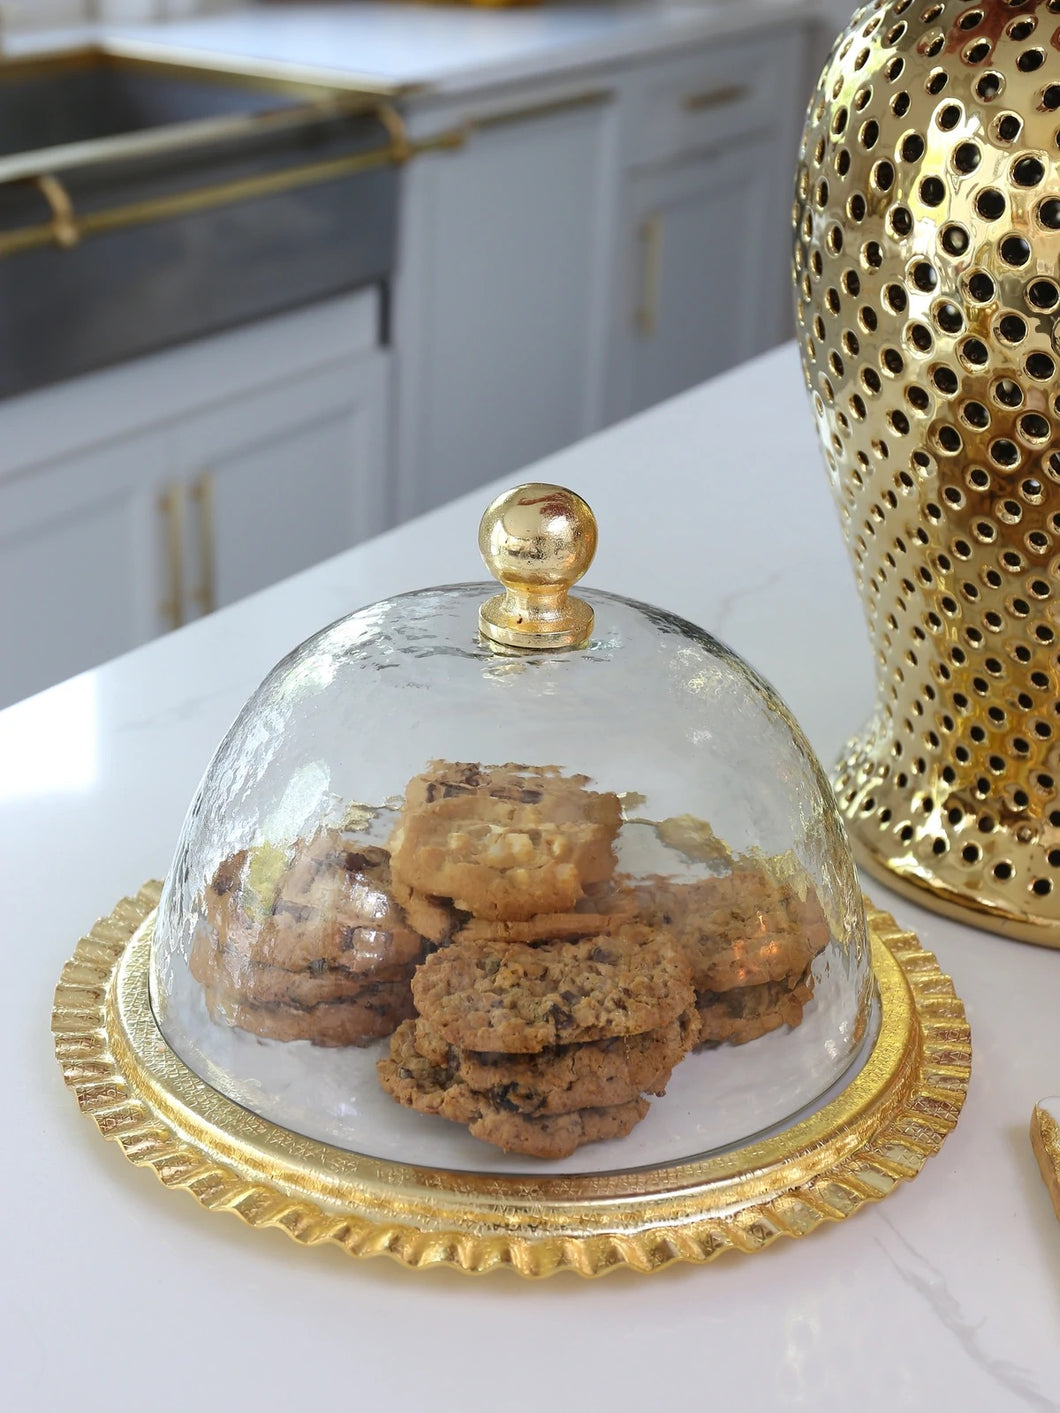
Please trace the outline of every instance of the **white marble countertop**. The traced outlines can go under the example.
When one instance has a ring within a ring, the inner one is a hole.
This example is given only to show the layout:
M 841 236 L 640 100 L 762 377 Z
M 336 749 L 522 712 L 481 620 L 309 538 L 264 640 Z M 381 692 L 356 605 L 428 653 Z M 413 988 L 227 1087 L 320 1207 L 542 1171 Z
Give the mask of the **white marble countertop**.
M 603 0 L 599 3 L 564 3 L 499 10 L 445 5 L 365 3 L 279 4 L 138 25 L 92 25 L 47 32 L 9 35 L 11 54 L 110 37 L 194 52 L 267 61 L 355 74 L 395 90 L 424 88 L 436 94 L 450 94 L 573 70 L 579 67 L 681 49 L 690 42 L 746 32 L 814 12 L 816 0 Z
M 918 1410 L 960 1408 L 966 1413 L 1060 1409 L 1060 1234 L 1026 1137 L 1034 1100 L 1060 1091 L 1059 955 L 949 923 L 870 884 L 869 893 L 936 952 L 967 1006 L 975 1045 L 971 1091 L 959 1126 L 917 1179 L 851 1219 L 760 1254 L 643 1276 L 524 1283 L 507 1272 L 476 1280 L 445 1271 L 413 1273 L 383 1259 L 359 1262 L 209 1213 L 132 1166 L 79 1115 L 53 1058 L 48 1026 L 53 986 L 80 933 L 144 880 L 165 872 L 186 805 L 207 759 L 240 705 L 271 664 L 314 628 L 372 599 L 426 584 L 482 577 L 474 542 L 478 516 L 496 487 L 484 490 L 0 715 L 0 851 L 8 972 L 0 994 L 6 1103 L 0 1367 L 9 1408 L 28 1409 L 328 1408 L 435 1409 L 450 1413 L 679 1408 Z M 870 711 L 871 659 L 793 348 L 785 348 L 539 464 L 533 476 L 572 484 L 597 508 L 602 545 L 588 582 L 679 611 L 726 639 L 777 685 L 827 762 Z

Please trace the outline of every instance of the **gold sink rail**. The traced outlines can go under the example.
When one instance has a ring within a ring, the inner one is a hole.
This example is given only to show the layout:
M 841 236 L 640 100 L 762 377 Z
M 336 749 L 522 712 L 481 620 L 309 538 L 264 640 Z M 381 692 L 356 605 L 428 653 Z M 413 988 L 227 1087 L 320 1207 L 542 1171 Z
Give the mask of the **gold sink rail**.
M 243 140 L 347 116 L 371 114 L 379 117 L 379 104 L 353 94 L 329 96 L 313 101 L 253 112 L 181 121 L 143 130 L 28 150 L 0 158 L 0 182 L 37 177 L 44 169 L 52 173 L 97 165 L 101 162 L 160 156 L 230 140 Z
M 127 203 L 78 215 L 69 194 L 52 171 L 29 173 L 20 171 L 16 180 L 31 180 L 48 199 L 52 219 L 0 233 L 0 257 L 50 245 L 70 248 L 86 238 L 157 221 L 171 219 L 233 203 L 265 197 L 389 165 L 400 165 L 421 152 L 459 147 L 465 139 L 463 131 L 445 132 L 429 139 L 410 141 L 402 118 L 393 105 L 383 104 L 373 110 L 388 132 L 389 139 L 383 146 L 345 156 L 293 166 L 280 171 L 204 185 L 182 192 Z M 301 122 L 320 115 L 320 104 L 291 112 L 301 112 Z M 0 163 L 0 183 L 5 177 Z

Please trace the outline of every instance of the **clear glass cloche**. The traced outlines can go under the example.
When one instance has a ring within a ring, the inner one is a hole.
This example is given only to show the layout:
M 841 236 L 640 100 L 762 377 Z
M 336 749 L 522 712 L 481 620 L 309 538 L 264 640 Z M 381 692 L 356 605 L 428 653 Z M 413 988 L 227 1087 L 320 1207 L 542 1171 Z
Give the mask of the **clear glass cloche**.
M 690 1160 L 791 1122 L 848 1080 L 872 1036 L 875 1012 L 863 906 L 852 860 L 828 784 L 800 729 L 772 688 L 735 654 L 693 623 L 612 593 L 569 592 L 591 563 L 597 526 L 581 498 L 556 486 L 528 485 L 494 501 L 480 525 L 480 547 L 503 592 L 479 583 L 428 589 L 364 607 L 324 629 L 287 656 L 255 691 L 216 753 L 190 807 L 160 904 L 152 943 L 151 1000 L 166 1041 L 193 1070 L 228 1097 L 284 1128 L 377 1158 L 456 1169 L 603 1171 Z

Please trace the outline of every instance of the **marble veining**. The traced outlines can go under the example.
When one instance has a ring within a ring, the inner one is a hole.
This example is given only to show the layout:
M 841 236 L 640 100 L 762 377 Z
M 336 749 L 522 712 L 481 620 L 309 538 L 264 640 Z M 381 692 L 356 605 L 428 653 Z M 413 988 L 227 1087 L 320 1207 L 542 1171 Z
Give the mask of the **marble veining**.
M 903 1282 L 928 1308 L 937 1321 L 955 1338 L 966 1357 L 1001 1389 L 1019 1399 L 1022 1404 L 1038 1413 L 1058 1413 L 1060 1403 L 1042 1393 L 1030 1373 L 1011 1361 L 991 1355 L 985 1347 L 985 1320 L 975 1324 L 969 1317 L 960 1298 L 951 1290 L 945 1276 L 898 1228 L 883 1209 L 877 1215 L 892 1234 L 894 1243 L 875 1240 Z

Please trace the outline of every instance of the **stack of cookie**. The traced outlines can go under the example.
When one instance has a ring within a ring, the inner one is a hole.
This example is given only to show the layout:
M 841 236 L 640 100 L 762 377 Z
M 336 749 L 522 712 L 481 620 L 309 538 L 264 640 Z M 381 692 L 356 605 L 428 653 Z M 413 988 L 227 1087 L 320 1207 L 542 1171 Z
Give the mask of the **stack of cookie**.
M 818 899 L 810 887 L 802 898 L 792 885 L 771 875 L 764 866 L 738 865 L 726 874 L 683 883 L 660 877 L 641 884 L 636 888 L 638 917 L 660 937 L 667 937 L 689 962 L 699 1016 L 701 1044 L 746 1043 L 784 1025 L 797 1026 L 813 993 L 812 961 L 829 941 L 829 929 Z
M 811 964 L 830 939 L 820 903 L 795 863 L 788 861 L 794 887 L 778 860 L 734 858 L 706 823 L 685 815 L 651 827 L 661 844 L 687 859 L 686 882 L 663 876 L 630 879 L 617 873 L 615 847 L 623 815 L 617 795 L 591 790 L 586 775 L 564 776 L 558 767 L 436 761 L 410 782 L 387 849 L 331 828 L 285 850 L 263 844 L 226 859 L 208 886 L 190 961 L 213 1017 L 264 1037 L 344 1047 L 392 1037 L 377 1070 L 384 1089 L 405 1106 L 467 1125 L 472 1135 L 509 1151 L 545 1158 L 565 1157 L 585 1142 L 627 1134 L 648 1110 L 647 1095 L 662 1095 L 674 1066 L 696 1045 L 747 1042 L 783 1025 L 798 1026 L 813 989 Z
M 673 1068 L 696 1042 L 698 1027 L 688 963 L 669 943 L 655 941 L 646 929 L 625 923 L 611 933 L 574 941 L 458 941 L 431 955 L 417 970 L 411 986 L 419 1019 L 403 1023 L 391 1039 L 389 1056 L 378 1063 L 379 1077 L 388 1094 L 411 1108 L 466 1124 L 472 1135 L 509 1151 L 544 1158 L 566 1157 L 583 1143 L 626 1135 L 649 1109 L 645 1094 L 662 1094 Z
M 436 761 L 407 787 L 403 813 L 390 841 L 395 892 L 416 926 L 443 948 L 417 970 L 412 988 L 419 1019 L 401 1026 L 378 1070 L 386 1091 L 410 1107 L 467 1124 L 471 1133 L 510 1151 L 545 1157 L 564 1156 L 586 1141 L 625 1134 L 647 1111 L 646 1093 L 661 1093 L 672 1069 L 696 1038 L 693 999 L 687 965 L 668 947 L 654 947 L 648 931 L 630 926 L 635 899 L 616 884 L 614 842 L 622 820 L 617 795 L 590 790 L 587 776 L 565 776 L 554 766 L 497 765 Z
M 189 962 L 192 973 L 203 986 L 211 1016 L 261 1036 L 283 1040 L 307 1040 L 323 1046 L 363 1045 L 392 1033 L 401 1021 L 414 1014 L 409 982 L 427 947 L 392 897 L 388 851 L 343 837 L 337 830 L 325 830 L 295 851 L 293 858 L 267 845 L 237 853 L 221 865 L 205 892 L 204 920 L 195 937 Z

